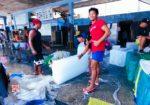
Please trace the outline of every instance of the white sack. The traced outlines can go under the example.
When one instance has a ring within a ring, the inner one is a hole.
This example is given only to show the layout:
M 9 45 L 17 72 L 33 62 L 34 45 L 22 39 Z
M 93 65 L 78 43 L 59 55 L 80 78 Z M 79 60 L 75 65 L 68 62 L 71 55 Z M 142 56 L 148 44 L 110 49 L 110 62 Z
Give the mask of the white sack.
M 17 81 L 20 87 L 20 91 L 16 93 L 13 94 L 17 97 L 17 99 L 28 101 L 35 100 L 44 99 L 46 98 L 45 94 L 46 96 L 45 91 L 46 93 L 46 87 L 50 85 L 48 84 L 52 81 L 52 77 L 50 76 L 44 76 L 40 75 L 42 76 L 28 75 L 23 75 L 23 77 L 18 79 Z
M 21 89 L 19 93 L 19 94 L 16 95 L 17 99 L 28 101 L 37 100 L 41 100 L 46 98 L 46 88 L 44 87 L 39 88 L 41 89 L 36 89 L 32 90 L 28 91 L 30 90 Z M 40 84 L 39 83 L 39 85 L 40 85 Z M 38 85 L 37 84 L 37 86 L 38 86 Z

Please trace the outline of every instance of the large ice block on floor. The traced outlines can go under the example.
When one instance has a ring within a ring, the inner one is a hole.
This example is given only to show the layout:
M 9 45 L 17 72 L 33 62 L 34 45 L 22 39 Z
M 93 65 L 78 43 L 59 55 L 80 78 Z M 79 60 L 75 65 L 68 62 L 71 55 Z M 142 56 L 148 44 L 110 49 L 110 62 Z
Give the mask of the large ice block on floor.
M 81 74 L 87 71 L 88 67 L 88 57 L 89 57 L 87 54 L 83 56 L 82 59 L 79 60 L 77 56 L 77 55 L 72 56 L 67 58 L 62 59 L 53 61 L 52 66 L 52 72 L 53 78 L 55 82 L 55 83 L 60 84 L 61 84 Z
M 132 51 L 134 50 L 130 50 L 125 48 L 121 48 L 119 49 L 114 49 L 110 51 L 110 58 L 109 63 L 113 65 L 119 66 L 120 67 L 124 67 L 125 66 L 127 53 Z

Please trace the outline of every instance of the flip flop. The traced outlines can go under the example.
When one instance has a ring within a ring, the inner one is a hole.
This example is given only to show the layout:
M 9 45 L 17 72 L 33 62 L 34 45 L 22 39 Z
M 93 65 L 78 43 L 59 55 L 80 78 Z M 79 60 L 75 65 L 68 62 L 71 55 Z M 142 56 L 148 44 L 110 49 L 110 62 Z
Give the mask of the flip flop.
M 95 82 L 95 85 L 98 86 L 99 86 L 99 83 Z M 91 80 L 89 80 L 89 83 L 91 83 Z
M 83 93 L 91 93 L 95 91 L 93 90 L 97 89 L 95 87 L 89 90 L 86 89 L 88 88 L 83 88 Z

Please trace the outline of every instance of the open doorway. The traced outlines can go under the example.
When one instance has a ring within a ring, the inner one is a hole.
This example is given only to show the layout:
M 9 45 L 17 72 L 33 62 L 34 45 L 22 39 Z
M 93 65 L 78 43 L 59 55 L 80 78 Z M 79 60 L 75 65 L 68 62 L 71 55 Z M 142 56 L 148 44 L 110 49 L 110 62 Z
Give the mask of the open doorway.
M 126 21 L 120 21 L 118 25 L 119 25 L 120 29 L 120 31 L 118 33 L 118 42 L 116 42 L 120 45 L 122 46 L 120 47 L 126 47 L 126 42 L 131 42 L 132 40 L 131 32 L 130 28 L 132 23 L 134 22 L 130 20 Z

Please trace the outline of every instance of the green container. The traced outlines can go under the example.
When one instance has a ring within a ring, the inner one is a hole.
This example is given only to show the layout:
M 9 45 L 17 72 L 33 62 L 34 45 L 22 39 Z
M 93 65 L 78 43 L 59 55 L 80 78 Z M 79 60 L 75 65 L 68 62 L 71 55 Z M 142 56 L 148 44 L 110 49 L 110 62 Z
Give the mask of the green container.
M 52 61 L 52 59 L 53 55 L 49 55 L 49 56 L 44 57 L 44 64 L 49 65 Z
M 139 61 L 137 60 L 131 60 L 133 61 L 129 61 L 129 63 L 126 70 L 127 70 L 127 77 L 128 81 L 133 82 L 135 81 L 138 71 L 138 67 Z
M 140 54 L 140 57 L 141 59 L 150 60 L 150 53 L 143 53 L 145 54 Z
M 126 67 L 127 79 L 132 82 L 134 82 L 136 78 L 136 76 L 138 72 L 138 64 L 139 66 L 140 55 L 138 53 L 134 52 L 129 52 L 127 53 L 126 62 Z

